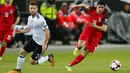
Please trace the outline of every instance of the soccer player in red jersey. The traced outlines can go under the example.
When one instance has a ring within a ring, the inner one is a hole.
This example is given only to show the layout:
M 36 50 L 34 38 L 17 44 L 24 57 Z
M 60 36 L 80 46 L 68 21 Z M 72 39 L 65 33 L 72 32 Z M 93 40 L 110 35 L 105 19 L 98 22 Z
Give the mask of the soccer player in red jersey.
M 90 6 L 86 4 L 72 5 L 71 6 L 72 8 L 77 7 L 83 7 L 87 8 L 88 17 L 87 15 L 86 20 L 86 22 L 84 22 L 86 25 L 81 34 L 79 38 L 77 46 L 74 50 L 73 55 L 77 55 L 78 54 L 80 49 L 83 48 L 85 49 L 71 62 L 66 66 L 67 71 L 72 71 L 71 67 L 72 67 L 77 64 L 81 62 L 87 55 L 88 53 L 93 52 L 94 52 L 94 51 L 96 48 L 99 42 L 101 37 L 102 37 L 102 31 L 107 31 L 107 26 L 108 26 L 106 22 L 105 21 L 105 13 L 106 15 L 105 8 L 105 2 L 99 1 L 97 5 L 98 6 L 92 9 L 90 8 L 92 7 L 88 7 Z
M 18 11 L 15 6 L 12 5 L 12 1 L 10 0 L 5 0 L 5 3 L 4 4 L 0 6 L 0 40 L 1 44 L 0 51 L 0 61 L 2 59 L 2 55 L 4 54 L 7 44 L 7 43 L 11 42 L 13 33 L 13 29 L 16 24 L 18 24 L 18 23 L 20 19 L 20 15 L 19 15 Z

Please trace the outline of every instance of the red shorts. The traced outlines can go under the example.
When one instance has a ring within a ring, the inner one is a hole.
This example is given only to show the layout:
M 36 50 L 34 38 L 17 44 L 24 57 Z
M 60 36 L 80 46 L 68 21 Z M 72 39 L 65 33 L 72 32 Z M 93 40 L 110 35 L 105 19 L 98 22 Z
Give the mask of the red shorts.
M 13 31 L 13 29 L 9 29 L 11 30 L 1 31 L 0 32 L 0 42 L 4 41 L 8 43 L 12 41 Z
M 79 40 L 81 40 L 85 41 L 85 48 L 89 50 L 90 52 L 94 52 L 94 51 L 96 48 L 100 40 L 100 38 L 98 37 L 93 37 L 87 34 L 86 35 L 84 31 L 83 31 L 79 38 Z

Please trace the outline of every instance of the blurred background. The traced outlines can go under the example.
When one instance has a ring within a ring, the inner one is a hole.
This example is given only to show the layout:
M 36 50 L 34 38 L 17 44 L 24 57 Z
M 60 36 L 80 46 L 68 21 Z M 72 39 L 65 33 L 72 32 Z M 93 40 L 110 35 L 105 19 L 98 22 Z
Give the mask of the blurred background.
M 79 36 L 83 29 L 84 25 L 83 26 L 80 20 L 82 16 L 87 16 L 87 13 L 84 12 L 84 8 L 77 8 L 73 9 L 69 8 L 70 3 L 78 4 L 82 3 L 86 3 L 90 5 L 91 6 L 96 6 L 96 3 L 100 0 L 36 0 L 39 4 L 39 13 L 43 15 L 49 27 L 51 34 L 51 35 L 47 52 L 43 55 L 45 55 L 48 53 L 53 53 L 55 57 L 55 60 L 56 64 L 53 68 L 48 65 L 48 63 L 45 63 L 41 65 L 35 66 L 33 66 L 28 63 L 30 55 L 25 59 L 27 60 L 23 66 L 23 68 L 22 73 L 39 73 L 43 72 L 48 73 L 68 73 L 65 69 L 66 64 L 68 64 L 73 57 L 72 53 Z M 115 73 L 110 69 L 110 65 L 111 61 L 115 60 L 115 59 L 120 61 L 122 65 L 120 71 L 116 71 L 116 73 L 130 73 L 130 59 L 128 58 L 130 55 L 130 0 L 105 0 L 107 5 L 106 4 L 106 9 L 108 12 L 106 21 L 108 21 L 108 30 L 107 32 L 103 32 L 103 36 L 97 48 L 94 53 L 89 54 L 85 60 L 84 61 L 73 68 L 74 71 L 71 73 Z M 12 42 L 8 44 L 8 48 L 3 57 L 2 61 L 0 61 L 0 73 L 5 73 L 11 70 L 15 69 L 16 65 L 17 57 L 20 50 L 32 35 L 32 31 L 28 33 L 22 34 L 15 34 L 14 33 Z M 13 4 L 17 7 L 20 13 L 21 20 L 20 21 L 15 27 L 15 29 L 22 29 L 26 27 L 27 23 L 27 19 L 30 14 L 29 15 L 28 8 L 28 2 L 31 0 L 13 0 Z M 4 4 L 4 0 L 0 0 L 0 4 Z
M 83 27 L 82 23 L 80 23 L 80 18 L 82 15 L 87 16 L 87 13 L 85 13 L 83 8 L 77 8 L 73 9 L 69 8 L 70 3 L 78 4 L 81 3 L 86 3 L 90 5 L 91 6 L 96 6 L 96 3 L 100 0 L 36 0 L 39 4 L 39 13 L 41 13 L 44 17 L 49 27 L 51 34 L 49 44 L 60 45 L 68 45 L 75 44 L 78 39 L 79 36 L 82 31 Z M 106 9 L 108 12 L 107 18 L 106 20 L 108 21 L 109 27 L 107 32 L 103 32 L 103 37 L 100 42 L 99 44 L 129 44 L 130 42 L 130 0 L 106 0 Z M 13 4 L 16 5 L 20 13 L 21 19 L 19 23 L 19 24 L 16 25 L 16 29 L 23 29 L 26 25 L 28 16 L 30 15 L 28 11 L 28 2 L 31 0 L 13 0 Z M 14 38 L 12 42 L 8 44 L 8 48 L 15 48 L 22 47 L 31 36 L 32 35 L 30 31 L 29 33 L 21 34 L 14 34 Z M 4 0 L 0 0 L 0 4 L 4 4 Z

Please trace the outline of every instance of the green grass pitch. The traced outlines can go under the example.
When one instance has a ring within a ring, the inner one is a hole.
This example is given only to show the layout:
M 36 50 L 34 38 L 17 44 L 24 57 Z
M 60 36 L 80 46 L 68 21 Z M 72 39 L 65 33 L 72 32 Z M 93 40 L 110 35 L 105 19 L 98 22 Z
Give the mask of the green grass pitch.
M 43 55 L 46 55 L 50 53 L 53 53 L 55 57 L 55 66 L 53 67 L 50 66 L 49 62 L 46 62 L 40 65 L 33 65 L 33 66 L 29 64 L 29 58 L 31 54 L 29 54 L 26 58 L 25 63 L 23 65 L 22 69 L 22 73 L 130 73 L 130 48 L 128 47 L 110 47 L 112 48 L 106 47 L 107 48 L 103 47 L 104 48 L 98 47 L 95 52 L 88 55 L 81 63 L 77 65 L 72 68 L 73 71 L 71 72 L 66 71 L 65 66 L 75 57 L 72 54 L 73 49 L 67 49 L 66 47 L 63 47 L 59 49 L 50 49 L 48 48 L 47 52 Z M 0 63 L 0 73 L 7 73 L 9 71 L 13 70 L 16 66 L 17 57 L 19 52 L 19 50 L 14 49 L 10 49 L 5 52 L 2 62 L 1 60 Z M 112 71 L 110 68 L 110 62 L 114 60 L 119 60 L 121 62 L 122 66 L 120 70 L 118 71 Z M 69 48 L 69 46 L 67 47 Z

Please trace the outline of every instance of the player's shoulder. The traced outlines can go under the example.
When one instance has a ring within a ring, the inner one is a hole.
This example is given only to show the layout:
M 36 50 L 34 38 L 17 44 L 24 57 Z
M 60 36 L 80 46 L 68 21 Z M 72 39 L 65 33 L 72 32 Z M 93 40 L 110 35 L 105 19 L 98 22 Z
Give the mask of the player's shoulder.
M 37 13 L 36 18 L 40 20 L 45 20 L 43 16 L 41 14 Z
M 103 15 L 104 18 L 109 18 L 111 14 L 110 11 L 109 13 L 107 9 L 105 9 Z
M 32 15 L 28 16 L 28 21 L 31 20 L 32 16 L 30 16 Z
M 14 10 L 18 10 L 18 6 L 13 4 L 11 4 L 10 7 L 16 9 Z

